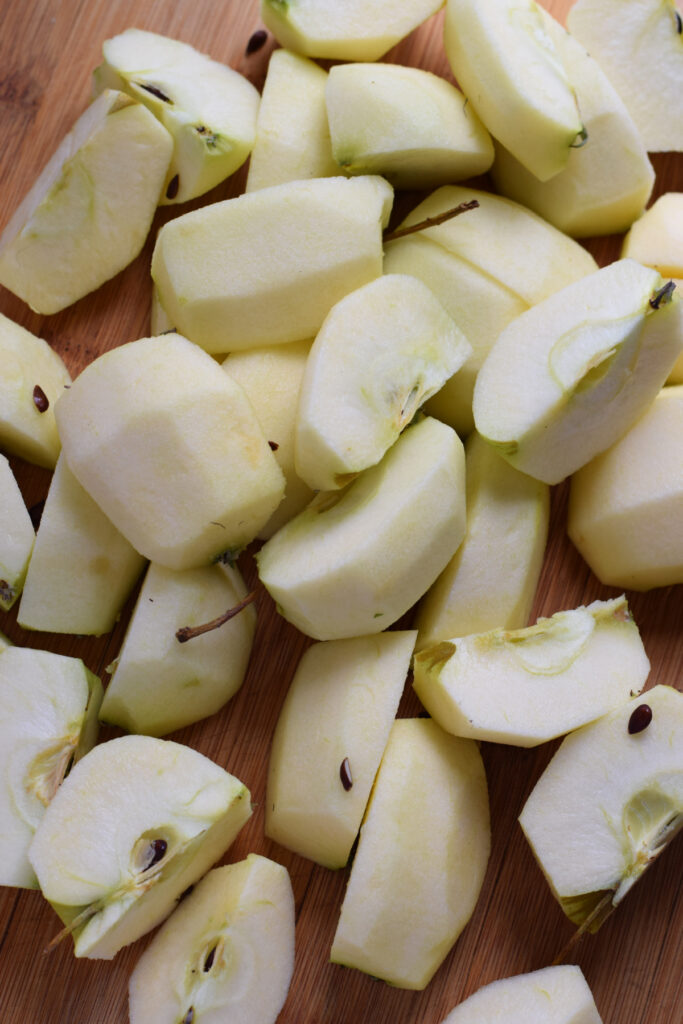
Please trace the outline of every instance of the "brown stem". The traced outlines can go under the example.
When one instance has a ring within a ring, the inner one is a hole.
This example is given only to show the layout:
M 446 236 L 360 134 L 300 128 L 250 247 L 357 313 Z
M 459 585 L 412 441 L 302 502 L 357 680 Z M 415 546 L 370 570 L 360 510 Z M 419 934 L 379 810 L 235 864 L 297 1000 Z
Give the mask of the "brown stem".
M 406 227 L 396 229 L 392 231 L 385 232 L 382 240 L 386 243 L 425 229 L 437 226 L 449 220 L 473 209 L 478 208 L 480 204 L 477 200 L 471 200 L 462 203 L 457 206 L 432 217 L 428 217 L 416 224 Z
M 556 966 L 563 963 L 588 929 L 601 915 L 606 908 L 612 901 L 614 897 L 614 893 L 610 890 L 599 902 L 594 909 L 577 929 L 553 961 L 551 966 Z
M 246 607 L 254 601 L 257 595 L 258 591 L 254 590 L 236 605 L 214 619 L 201 625 L 193 627 L 188 626 L 178 629 L 175 635 L 178 642 L 183 643 L 203 634 L 218 628 L 241 612 Z

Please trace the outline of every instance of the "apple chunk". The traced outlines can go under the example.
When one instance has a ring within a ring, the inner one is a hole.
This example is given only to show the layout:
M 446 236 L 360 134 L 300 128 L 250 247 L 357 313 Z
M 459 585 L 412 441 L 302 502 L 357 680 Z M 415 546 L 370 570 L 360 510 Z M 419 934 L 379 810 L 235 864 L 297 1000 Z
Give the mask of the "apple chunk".
M 552 890 L 569 919 L 594 931 L 683 826 L 683 695 L 671 687 L 659 685 L 565 738 L 526 802 L 519 821 Z
M 123 945 L 131 943 L 164 920 L 188 886 L 192 885 L 221 857 L 251 813 L 249 790 L 237 779 L 190 747 L 146 736 L 126 736 L 98 745 L 76 765 L 46 810 L 28 853 L 42 890 L 74 937 L 76 957 L 111 959 Z
M 34 529 L 19 488 L 8 461 L 4 456 L 0 455 L 0 609 L 9 610 L 21 592 L 35 539 Z
M 452 1010 L 441 1024 L 602 1024 L 592 994 L 580 968 L 572 965 L 549 967 L 529 973 L 498 980 L 486 985 Z

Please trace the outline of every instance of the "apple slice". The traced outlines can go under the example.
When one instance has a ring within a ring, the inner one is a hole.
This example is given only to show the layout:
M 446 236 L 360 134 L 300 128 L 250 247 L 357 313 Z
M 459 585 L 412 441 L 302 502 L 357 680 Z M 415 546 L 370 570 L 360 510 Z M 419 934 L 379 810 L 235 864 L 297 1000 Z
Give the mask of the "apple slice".
M 150 322 L 151 336 L 157 336 L 175 331 L 175 328 L 171 320 L 166 313 L 159 297 L 158 289 L 153 286 L 152 291 L 152 296 L 150 308 Z
M 85 112 L 67 135 L 9 222 L 0 240 L 0 283 L 22 298 L 35 311 L 46 315 L 57 312 L 92 291 L 119 272 L 138 255 L 147 236 L 160 195 L 172 151 L 172 138 L 146 108 L 122 93 L 107 89 Z
M 606 584 L 644 590 L 683 582 L 683 535 L 681 529 L 683 518 L 683 386 L 663 388 L 648 410 L 619 442 L 580 470 L 572 479 L 567 528 L 570 537 L 597 577 Z
M 34 832 L 73 761 L 77 761 L 94 745 L 97 735 L 97 716 L 102 696 L 102 687 L 99 679 L 85 668 L 81 660 L 43 651 L 0 645 L 0 746 L 3 782 L 0 788 L 0 884 L 36 888 L 37 882 L 27 855 Z
M 35 532 L 21 493 L 8 461 L 4 456 L 0 455 L 0 609 L 9 610 L 17 599 L 22 590 L 35 538 Z
M 159 232 L 152 260 L 152 273 L 164 308 L 177 328 L 208 351 L 218 353 L 314 337 L 332 306 L 344 295 L 379 276 L 382 270 L 382 230 L 388 220 L 394 194 L 387 182 L 377 176 L 353 180 L 337 177 L 288 182 L 196 210 L 166 224 Z
M 331 869 L 345 866 L 360 825 L 396 712 L 410 665 L 416 635 L 415 631 L 393 631 L 370 636 L 323 642 L 310 647 L 302 657 L 280 713 L 271 748 L 266 803 L 266 835 L 290 849 Z
M 683 346 L 683 306 L 670 283 L 665 284 L 658 273 L 631 260 L 621 260 L 581 279 L 521 315 L 500 334 L 480 371 L 475 388 L 473 410 L 477 430 L 517 468 L 550 484 L 558 483 L 616 442 L 647 409 L 664 383 Z
M 111 959 L 121 947 L 134 941 L 164 920 L 185 890 L 197 881 L 223 854 L 251 813 L 250 793 L 241 782 L 195 750 L 172 742 L 144 736 L 126 736 L 98 745 L 76 765 L 48 807 L 31 844 L 29 857 L 43 892 L 73 935 L 76 957 Z
M 485 771 L 476 743 L 446 735 L 435 722 L 423 719 L 399 719 L 394 723 L 365 816 L 331 952 L 331 961 L 362 970 L 397 987 L 421 990 L 427 985 L 471 916 L 483 882 L 490 849 L 489 810 Z
M 366 0 L 346 0 L 342 5 L 333 0 L 261 0 L 261 18 L 281 45 L 310 57 L 358 61 L 375 61 L 442 6 L 444 0 L 403 0 L 398 6 L 394 0 L 374 0 L 370 6 Z
M 329 313 L 310 350 L 301 385 L 296 424 L 295 459 L 297 473 L 310 487 L 319 490 L 335 490 L 347 484 L 356 474 L 378 463 L 427 398 L 437 392 L 473 352 L 468 341 L 429 289 L 412 275 L 385 275 L 341 299 Z
M 425 419 L 405 431 L 379 464 L 366 471 L 342 491 L 322 493 L 263 546 L 257 556 L 260 578 L 278 604 L 280 612 L 299 629 L 317 639 L 337 639 L 381 632 L 407 611 L 428 588 L 456 550 L 465 532 L 464 449 L 453 429 L 432 419 Z
M 144 560 L 115 527 L 74 477 L 64 458 L 60 456 L 49 489 L 29 566 L 18 615 L 18 622 L 24 629 L 84 635 L 100 635 L 112 629 L 129 594 L 143 570 Z
M 66 459 L 74 475 L 131 544 L 145 556 L 171 569 L 193 568 L 210 562 L 227 550 L 247 544 L 265 524 L 283 496 L 285 481 L 244 392 L 208 354 L 179 334 L 174 333 L 125 344 L 102 355 L 85 369 L 59 402 L 56 413 Z
M 597 61 L 625 103 L 649 152 L 666 151 L 683 151 L 683 120 L 680 116 L 680 102 L 683 89 L 683 40 L 680 14 L 673 0 L 579 0 L 569 11 L 567 22 L 569 30 Z
M 160 736 L 211 715 L 226 703 L 242 685 L 250 655 L 256 621 L 256 611 L 251 605 L 220 627 L 181 644 L 175 636 L 180 628 L 209 622 L 246 597 L 246 589 L 238 571 L 225 563 L 177 572 L 152 563 L 148 570 L 118 656 L 108 670 L 113 672 L 101 709 L 100 720 L 134 732 Z
M 447 57 L 458 83 L 486 127 L 538 179 L 546 182 L 566 166 L 572 147 L 582 143 L 585 133 L 572 85 L 545 25 L 538 5 L 531 0 L 448 0 L 444 40 Z
M 421 650 L 442 640 L 485 632 L 493 628 L 520 629 L 528 623 L 544 556 L 549 520 L 549 490 L 547 486 L 516 470 L 474 431 L 465 442 L 467 529 L 465 538 L 446 568 L 421 601 L 414 624 L 419 630 L 417 649 Z
M 60 445 L 54 413 L 54 406 L 65 386 L 71 383 L 71 377 L 61 358 L 47 343 L 0 313 L 0 365 L 2 369 L 0 376 L 0 443 L 5 450 L 31 462 L 50 469 L 54 468 L 60 449 Z
M 257 119 L 255 144 L 251 154 L 245 191 L 249 192 L 290 181 L 339 175 L 339 169 L 333 157 L 325 101 L 326 72 L 312 61 L 287 50 L 276 50 L 271 54 Z
M 549 967 L 533 972 L 499 980 L 486 985 L 453 1009 L 441 1024 L 602 1024 L 590 989 L 579 966 L 563 965 Z
M 631 616 L 624 596 L 607 601 L 600 601 L 539 620 L 535 626 L 511 631 L 500 629 L 440 643 L 422 650 L 414 660 L 414 689 L 427 710 L 446 731 L 456 735 L 525 747 L 534 746 L 566 733 L 605 714 L 642 690 L 651 668 L 637 627 Z
M 260 855 L 250 854 L 245 861 L 213 869 L 180 904 L 142 955 L 130 979 L 130 1024 L 176 1024 L 180 1022 L 232 1020 L 241 1024 L 274 1024 L 287 996 L 294 967 L 295 941 L 294 899 L 287 869 Z
M 552 890 L 569 919 L 594 932 L 683 825 L 683 767 L 680 760 L 683 737 L 683 695 L 671 687 L 660 685 L 566 737 L 528 798 L 519 821 Z
M 258 91 L 244 76 L 180 41 L 135 28 L 130 28 L 103 43 L 104 62 L 94 73 L 95 89 L 109 87 L 123 91 L 147 107 L 173 137 L 174 148 L 163 191 L 162 204 L 179 203 L 200 196 L 224 180 L 245 162 L 253 146 L 259 99 Z

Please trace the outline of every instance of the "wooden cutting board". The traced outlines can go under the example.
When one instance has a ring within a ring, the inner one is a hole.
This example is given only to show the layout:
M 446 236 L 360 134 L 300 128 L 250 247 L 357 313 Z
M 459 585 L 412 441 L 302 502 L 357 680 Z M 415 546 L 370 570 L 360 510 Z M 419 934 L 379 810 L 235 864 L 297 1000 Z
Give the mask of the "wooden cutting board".
M 253 851 L 272 857 L 289 868 L 297 901 L 297 961 L 290 994 L 279 1020 L 285 1024 L 437 1024 L 451 1007 L 488 981 L 549 965 L 573 931 L 551 895 L 515 820 L 557 744 L 526 751 L 483 743 L 482 750 L 489 782 L 493 836 L 492 854 L 480 901 L 470 924 L 424 993 L 393 989 L 360 973 L 327 963 L 348 873 L 327 871 L 264 839 L 263 805 L 270 739 L 295 665 L 309 641 L 278 617 L 270 600 L 260 595 L 259 623 L 251 664 L 242 690 L 220 713 L 175 735 L 226 767 L 251 787 L 256 813 L 228 854 L 232 862 Z M 44 0 L 2 0 L 0 22 L 0 231 L 60 140 L 90 99 L 90 71 L 99 63 L 102 40 L 132 25 L 181 38 L 246 74 L 260 89 L 274 40 L 254 56 L 245 56 L 246 42 L 260 25 L 257 0 Z M 670 1024 L 681 1019 L 681 840 L 651 870 L 597 936 L 584 939 L 575 956 L 592 988 L 605 1024 Z M 147 938 L 107 962 L 75 961 L 68 941 L 47 955 L 44 948 L 58 929 L 58 920 L 38 892 L 0 889 L 0 1020 L 5 1024 L 117 1024 L 127 1021 L 127 982 Z M 49 341 L 64 358 L 74 376 L 99 353 L 149 333 L 151 234 L 142 256 L 113 280 L 60 315 L 41 318 L 0 287 L 0 311 Z M 553 491 L 551 534 L 533 617 L 618 593 L 599 584 L 565 537 L 566 486 Z M 651 682 L 683 686 L 683 587 L 629 595 L 652 663 Z M 112 635 L 88 639 L 24 633 L 16 624 L 16 613 L 0 614 L 0 628 L 16 643 L 80 656 L 100 677 L 120 646 L 130 605 Z M 450 75 L 441 42 L 442 15 L 437 15 L 392 51 L 387 59 Z M 46 495 L 49 473 L 12 460 L 29 507 Z M 657 193 L 683 188 L 683 158 L 670 155 L 656 155 Z M 602 264 L 618 257 L 619 239 L 598 239 L 587 245 Z M 202 200 L 215 201 L 240 193 L 244 182 L 244 170 Z M 402 716 L 418 714 L 419 704 L 408 689 L 399 711 Z M 563 19 L 570 0 L 551 0 L 546 6 Z M 256 578 L 250 555 L 240 561 L 248 583 Z M 166 208 L 156 218 L 155 229 L 182 209 Z

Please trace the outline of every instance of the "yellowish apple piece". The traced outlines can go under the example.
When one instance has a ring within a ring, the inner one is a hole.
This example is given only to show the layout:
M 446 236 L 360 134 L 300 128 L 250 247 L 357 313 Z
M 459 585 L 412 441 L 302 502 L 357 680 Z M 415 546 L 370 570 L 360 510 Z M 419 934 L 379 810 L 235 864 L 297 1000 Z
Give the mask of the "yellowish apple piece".
M 8 461 L 4 456 L 0 455 L 0 609 L 7 611 L 12 607 L 22 590 L 35 538 L 35 531 L 18 485 Z
M 529 973 L 498 980 L 484 986 L 453 1009 L 443 1020 L 441 1024 L 602 1024 L 590 989 L 579 966 L 563 965 L 549 967 Z

